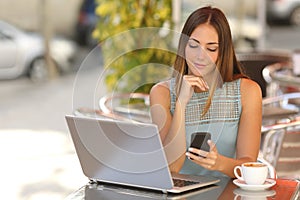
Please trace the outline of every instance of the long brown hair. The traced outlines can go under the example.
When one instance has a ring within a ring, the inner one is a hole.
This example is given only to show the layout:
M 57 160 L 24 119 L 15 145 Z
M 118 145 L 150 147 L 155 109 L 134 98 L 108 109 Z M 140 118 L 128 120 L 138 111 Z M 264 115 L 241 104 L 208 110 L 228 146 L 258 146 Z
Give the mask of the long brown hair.
M 241 65 L 237 60 L 234 49 L 232 39 L 230 27 L 228 22 L 224 14 L 220 9 L 207 6 L 208 7 L 203 7 L 196 10 L 190 15 L 185 23 L 180 36 L 176 59 L 174 65 L 176 81 L 176 95 L 179 95 L 183 75 L 188 74 L 188 66 L 185 57 L 185 50 L 188 40 L 192 33 L 199 25 L 207 23 L 214 27 L 217 32 L 218 36 L 219 50 L 216 66 L 218 70 L 223 82 L 229 82 L 241 77 L 247 77 L 243 72 Z M 203 112 L 203 116 L 206 114 L 210 106 L 212 98 L 216 85 L 210 88 L 210 94 Z

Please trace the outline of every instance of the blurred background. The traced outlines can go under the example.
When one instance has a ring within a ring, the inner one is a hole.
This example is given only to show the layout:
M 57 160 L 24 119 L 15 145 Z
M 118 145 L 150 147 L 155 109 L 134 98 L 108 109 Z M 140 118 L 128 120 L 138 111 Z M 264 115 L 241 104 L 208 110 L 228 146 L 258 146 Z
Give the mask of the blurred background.
M 3 198 L 20 200 L 47 199 L 62 199 L 85 184 L 88 180 L 83 175 L 63 116 L 74 113 L 74 88 L 76 80 L 80 79 L 81 86 L 80 105 L 88 105 L 91 100 L 88 94 L 89 87 L 94 84 L 93 78 L 100 76 L 103 66 L 103 60 L 101 49 L 97 44 L 99 40 L 93 36 L 95 28 L 99 32 L 104 31 L 99 24 L 100 16 L 96 14 L 96 7 L 107 1 L 103 0 L 96 1 L 90 0 L 0 0 L 0 149 L 0 156 L 2 160 L 0 167 L 1 187 L 1 194 Z M 187 17 L 195 8 L 209 4 L 221 8 L 228 17 L 236 47 L 237 53 L 274 52 L 281 54 L 290 54 L 295 50 L 300 48 L 300 0 L 237 0 L 217 1 L 171 0 L 171 18 L 174 24 L 174 29 L 180 31 L 183 23 Z M 99 91 L 99 97 L 107 93 L 106 85 L 102 84 Z M 88 65 L 83 70 L 82 65 Z

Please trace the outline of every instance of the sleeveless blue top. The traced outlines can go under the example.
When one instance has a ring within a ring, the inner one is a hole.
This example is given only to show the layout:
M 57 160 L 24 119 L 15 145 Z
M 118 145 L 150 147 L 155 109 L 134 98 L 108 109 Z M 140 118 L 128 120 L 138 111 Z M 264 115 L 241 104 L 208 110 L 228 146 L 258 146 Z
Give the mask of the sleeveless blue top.
M 216 145 L 218 153 L 231 158 L 235 158 L 236 145 L 238 128 L 241 112 L 241 103 L 240 86 L 241 78 L 231 82 L 225 82 L 222 87 L 215 90 L 210 107 L 205 116 L 201 116 L 202 111 L 205 107 L 209 92 L 194 93 L 190 100 L 186 106 L 185 116 L 185 120 L 186 142 L 187 148 L 190 146 L 191 134 L 195 132 L 210 132 L 212 137 L 211 139 Z M 224 174 L 217 171 L 210 171 L 194 163 L 187 158 L 180 172 L 180 173 L 189 174 L 220 176 L 225 176 Z M 175 83 L 174 77 L 170 82 L 170 88 L 171 106 L 170 110 L 172 114 L 174 113 L 176 100 Z

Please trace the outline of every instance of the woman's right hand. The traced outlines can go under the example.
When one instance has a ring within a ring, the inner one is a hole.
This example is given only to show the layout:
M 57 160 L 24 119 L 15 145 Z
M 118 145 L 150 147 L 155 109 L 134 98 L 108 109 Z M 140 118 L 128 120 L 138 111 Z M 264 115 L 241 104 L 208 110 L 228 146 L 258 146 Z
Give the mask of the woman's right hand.
M 178 99 L 179 99 L 181 103 L 187 103 L 190 99 L 192 96 L 194 92 L 203 92 L 208 90 L 209 88 L 208 84 L 206 82 L 202 77 L 191 75 L 184 75 L 183 78 L 181 87 Z

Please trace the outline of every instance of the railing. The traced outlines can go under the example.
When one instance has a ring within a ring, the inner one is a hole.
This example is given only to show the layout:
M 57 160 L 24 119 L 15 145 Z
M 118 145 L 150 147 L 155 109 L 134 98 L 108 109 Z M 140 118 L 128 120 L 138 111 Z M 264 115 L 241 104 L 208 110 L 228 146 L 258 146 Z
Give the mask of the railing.
M 150 112 L 149 109 L 150 107 L 149 96 L 148 94 L 140 93 L 120 93 L 116 94 L 109 94 L 103 97 L 99 100 L 99 106 L 101 111 L 106 114 L 117 116 L 122 118 L 126 118 L 128 120 L 133 120 L 143 122 L 151 122 Z

